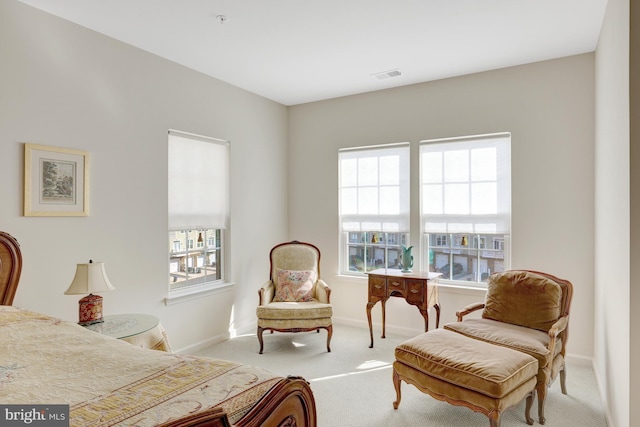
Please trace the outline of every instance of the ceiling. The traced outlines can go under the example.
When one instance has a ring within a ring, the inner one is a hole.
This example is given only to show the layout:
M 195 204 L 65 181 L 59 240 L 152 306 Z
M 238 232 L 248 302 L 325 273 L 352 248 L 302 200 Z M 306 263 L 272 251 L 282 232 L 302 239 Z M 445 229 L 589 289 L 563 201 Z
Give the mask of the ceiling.
M 19 0 L 40 9 L 285 105 L 292 105 L 456 76 L 594 51 L 608 0 L 220 0 Z M 378 80 L 373 74 L 399 69 L 400 76 Z

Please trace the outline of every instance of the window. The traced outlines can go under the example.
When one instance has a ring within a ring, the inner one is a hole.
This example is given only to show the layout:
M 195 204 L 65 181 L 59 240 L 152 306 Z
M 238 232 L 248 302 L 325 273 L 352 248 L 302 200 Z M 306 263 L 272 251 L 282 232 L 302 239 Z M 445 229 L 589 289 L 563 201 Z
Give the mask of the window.
M 175 131 L 169 131 L 168 155 L 169 161 L 169 288 L 170 292 L 181 291 L 196 285 L 225 283 L 225 252 L 224 239 L 229 220 L 228 204 L 229 196 L 229 142 Z
M 191 285 L 219 281 L 223 280 L 222 271 L 222 256 L 221 237 L 222 229 L 195 229 L 169 232 L 169 239 L 172 244 L 170 255 L 170 289 L 176 290 Z M 196 240 L 196 249 L 191 243 Z
M 442 279 L 478 283 L 484 282 L 489 275 L 509 268 L 508 246 L 510 237 L 511 201 L 510 134 L 495 134 L 474 137 L 421 141 L 420 149 L 421 193 L 421 226 L 423 235 L 424 261 L 431 271 L 442 272 Z
M 408 245 L 409 231 L 409 143 L 402 143 L 377 146 L 339 150 L 339 194 L 340 238 L 340 273 L 359 275 L 377 268 L 398 268 L 400 263 L 401 245 Z

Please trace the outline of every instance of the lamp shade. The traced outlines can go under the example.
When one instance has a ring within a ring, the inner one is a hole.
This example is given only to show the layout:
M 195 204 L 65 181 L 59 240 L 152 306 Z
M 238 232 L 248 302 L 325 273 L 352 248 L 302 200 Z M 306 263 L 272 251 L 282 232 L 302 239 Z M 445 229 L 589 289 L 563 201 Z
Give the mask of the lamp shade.
M 91 262 L 87 264 L 77 264 L 77 268 L 75 276 L 71 284 L 64 294 L 68 295 L 94 293 L 102 292 L 115 289 L 108 279 L 103 262 Z

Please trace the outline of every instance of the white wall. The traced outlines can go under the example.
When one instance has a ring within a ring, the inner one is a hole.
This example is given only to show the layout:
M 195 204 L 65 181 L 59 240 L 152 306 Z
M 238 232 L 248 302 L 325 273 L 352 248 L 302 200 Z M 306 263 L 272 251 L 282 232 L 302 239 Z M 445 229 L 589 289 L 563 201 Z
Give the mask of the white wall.
M 253 326 L 258 289 L 268 272 L 268 250 L 287 236 L 287 124 L 287 110 L 283 106 L 47 14 L 13 0 L 0 0 L 0 203 L 0 229 L 14 235 L 20 241 L 24 259 L 23 274 L 14 304 L 70 320 L 77 320 L 77 296 L 63 296 L 74 275 L 76 262 L 104 261 L 115 291 L 103 294 L 105 314 L 140 312 L 158 315 L 169 334 L 172 346 L 177 349 L 226 336 L 231 321 L 233 327 Z M 167 245 L 167 130 L 171 128 L 231 140 L 231 279 L 237 284 L 231 291 L 171 306 L 163 305 L 168 286 Z M 80 218 L 22 217 L 23 142 L 87 150 L 90 154 L 90 216 Z
M 629 326 L 630 351 L 629 356 L 629 420 L 640 420 L 640 406 L 630 404 L 640 400 L 640 365 L 630 362 L 640 360 L 640 311 L 636 308 L 640 306 L 640 263 L 631 262 L 640 258 L 640 166 L 640 114 L 640 8 L 637 2 L 629 2 L 630 10 L 630 42 L 629 93 L 630 111 L 629 115 L 630 125 L 630 201 L 631 210 L 630 233 L 631 249 L 630 253 L 631 275 L 630 273 Z
M 512 133 L 513 225 L 512 267 L 540 270 L 571 280 L 575 287 L 571 317 L 568 353 L 575 357 L 591 358 L 593 354 L 594 172 L 594 57 L 593 53 L 444 80 L 290 107 L 290 168 L 289 187 L 290 237 L 317 243 L 322 251 L 322 275 L 333 288 L 332 295 L 336 318 L 366 326 L 367 282 L 338 276 L 338 233 L 337 154 L 338 148 L 394 142 L 410 141 L 412 150 L 412 227 L 411 244 L 419 246 L 418 189 L 418 144 L 419 140 L 508 131 Z M 397 298 L 387 304 L 387 329 L 415 334 L 422 329 L 422 320 L 417 310 Z M 484 299 L 482 293 L 440 289 L 444 323 L 455 320 L 454 312 L 466 303 Z M 374 307 L 375 320 L 380 321 L 380 304 Z M 363 335 L 364 344 L 369 336 Z
M 629 365 L 630 314 L 630 276 L 631 260 L 630 256 L 629 115 L 629 0 L 609 0 L 596 53 L 596 149 L 595 260 L 595 355 L 594 359 L 598 381 L 609 410 L 609 416 L 612 426 L 623 427 L 630 425 Z

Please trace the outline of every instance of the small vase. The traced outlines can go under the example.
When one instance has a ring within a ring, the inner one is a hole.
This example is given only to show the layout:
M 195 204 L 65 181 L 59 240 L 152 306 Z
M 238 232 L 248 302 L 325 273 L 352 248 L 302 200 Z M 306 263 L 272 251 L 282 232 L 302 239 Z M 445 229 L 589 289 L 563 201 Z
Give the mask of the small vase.
M 410 272 L 412 271 L 413 263 L 413 257 L 411 253 L 413 246 L 408 247 L 402 246 L 402 256 L 401 260 L 402 266 L 401 272 Z

